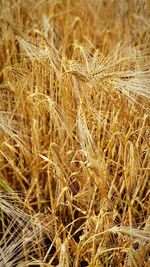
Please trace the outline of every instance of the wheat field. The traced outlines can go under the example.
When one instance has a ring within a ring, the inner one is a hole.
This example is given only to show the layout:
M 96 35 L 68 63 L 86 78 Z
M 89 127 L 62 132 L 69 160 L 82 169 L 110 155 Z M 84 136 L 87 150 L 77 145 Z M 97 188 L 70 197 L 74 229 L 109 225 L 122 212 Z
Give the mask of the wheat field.
M 23 267 L 27 266 L 48 267 L 52 266 L 63 267 L 146 267 L 150 266 L 150 104 L 150 0 L 144 0 L 4 0 L 0 0 L 0 189 L 0 267 Z

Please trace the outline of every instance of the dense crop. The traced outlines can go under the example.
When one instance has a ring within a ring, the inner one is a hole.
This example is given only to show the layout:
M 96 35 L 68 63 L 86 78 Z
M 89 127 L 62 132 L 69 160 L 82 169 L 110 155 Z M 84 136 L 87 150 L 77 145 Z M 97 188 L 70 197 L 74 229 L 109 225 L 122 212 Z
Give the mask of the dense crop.
M 109 1 L 99 0 L 0 0 L 0 189 L 0 267 L 29 266 L 36 266 L 81 267 L 85 266 L 102 267 L 148 267 L 150 263 L 149 259 L 150 235 L 150 186 L 150 49 L 150 0 Z

